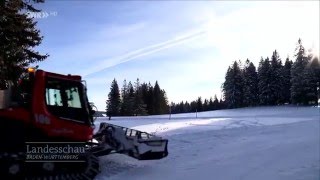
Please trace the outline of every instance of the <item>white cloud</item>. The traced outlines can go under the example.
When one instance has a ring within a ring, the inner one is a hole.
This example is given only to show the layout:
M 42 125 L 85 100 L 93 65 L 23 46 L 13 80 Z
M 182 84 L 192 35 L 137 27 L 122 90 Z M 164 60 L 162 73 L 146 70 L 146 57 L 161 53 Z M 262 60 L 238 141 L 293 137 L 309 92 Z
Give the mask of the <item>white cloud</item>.
M 156 53 L 165 49 L 167 49 L 181 44 L 191 40 L 200 36 L 204 34 L 204 31 L 199 31 L 197 32 L 193 32 L 181 35 L 179 35 L 176 37 L 172 39 L 145 47 L 126 53 L 125 54 L 110 58 L 102 61 L 87 70 L 87 71 L 83 72 L 83 76 L 87 76 L 98 72 L 111 67 L 124 63 L 137 59 L 141 57 Z

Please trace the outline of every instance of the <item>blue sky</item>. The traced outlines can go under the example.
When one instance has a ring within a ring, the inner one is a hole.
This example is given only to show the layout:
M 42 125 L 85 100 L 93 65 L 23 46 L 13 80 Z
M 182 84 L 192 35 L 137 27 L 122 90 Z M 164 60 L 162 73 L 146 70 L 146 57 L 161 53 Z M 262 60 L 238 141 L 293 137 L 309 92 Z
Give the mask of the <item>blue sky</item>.
M 297 39 L 301 37 L 306 47 L 319 49 L 319 1 L 270 2 L 258 1 L 140 1 L 91 1 L 87 0 L 71 1 L 48 1 L 38 7 L 50 15 L 45 18 L 37 18 L 38 26 L 44 38 L 43 42 L 37 49 L 44 53 L 49 53 L 50 57 L 46 61 L 39 63 L 41 69 L 66 74 L 81 74 L 87 82 L 89 99 L 97 105 L 100 110 L 104 110 L 111 81 L 116 78 L 121 88 L 124 78 L 128 81 L 135 81 L 137 77 L 142 82 L 149 82 L 153 85 L 157 79 L 161 88 L 166 90 L 169 102 L 191 101 L 198 97 L 209 98 L 216 94 L 221 98 L 221 87 L 227 67 L 235 60 L 244 60 L 248 58 L 257 65 L 261 57 L 271 56 L 274 49 L 278 50 L 283 60 L 288 56 L 292 57 Z

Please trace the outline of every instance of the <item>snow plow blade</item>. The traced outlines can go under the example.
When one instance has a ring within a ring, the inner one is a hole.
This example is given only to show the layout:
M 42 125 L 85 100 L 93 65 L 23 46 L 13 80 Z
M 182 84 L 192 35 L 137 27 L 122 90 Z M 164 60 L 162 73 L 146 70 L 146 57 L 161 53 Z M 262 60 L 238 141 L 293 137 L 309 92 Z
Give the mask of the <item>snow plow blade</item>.
M 99 130 L 93 137 L 98 141 L 100 150 L 95 152 L 96 155 L 100 156 L 108 154 L 113 152 L 118 153 L 125 154 L 136 159 L 141 160 L 149 160 L 162 159 L 168 155 L 167 145 L 168 147 L 168 140 L 148 133 L 136 130 L 107 123 L 101 123 Z

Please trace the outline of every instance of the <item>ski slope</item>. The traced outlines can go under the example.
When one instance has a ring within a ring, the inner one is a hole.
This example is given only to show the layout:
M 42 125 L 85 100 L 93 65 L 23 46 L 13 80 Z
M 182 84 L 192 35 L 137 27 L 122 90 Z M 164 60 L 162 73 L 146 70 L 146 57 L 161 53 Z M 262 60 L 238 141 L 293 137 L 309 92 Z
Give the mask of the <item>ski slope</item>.
M 235 180 L 320 180 L 320 109 L 316 107 L 259 107 L 257 108 L 246 108 L 230 110 L 224 110 L 196 113 L 166 115 L 139 117 L 119 117 L 107 122 L 153 133 L 169 139 L 169 155 L 165 159 L 154 161 L 139 161 L 123 155 L 117 154 L 101 157 L 101 174 L 96 177 L 97 180 L 110 179 L 116 180 L 127 179 L 139 180 L 143 179 L 162 180 L 189 180 L 200 179 Z M 108 120 L 105 118 L 98 118 L 96 124 Z

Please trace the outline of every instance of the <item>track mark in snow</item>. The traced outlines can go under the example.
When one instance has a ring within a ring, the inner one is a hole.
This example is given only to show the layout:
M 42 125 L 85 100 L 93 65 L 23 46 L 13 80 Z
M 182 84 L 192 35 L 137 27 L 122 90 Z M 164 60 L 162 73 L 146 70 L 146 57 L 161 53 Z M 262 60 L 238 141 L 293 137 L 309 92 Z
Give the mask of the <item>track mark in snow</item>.
M 147 162 L 145 161 L 138 161 L 132 158 L 128 157 L 124 155 L 118 154 L 111 154 L 113 155 L 103 156 L 105 157 L 100 157 L 100 164 L 101 172 L 106 172 L 101 174 L 103 174 L 103 176 L 99 175 L 96 178 L 96 180 L 103 180 L 105 179 L 130 170 L 136 168 L 138 168 L 146 166 Z

